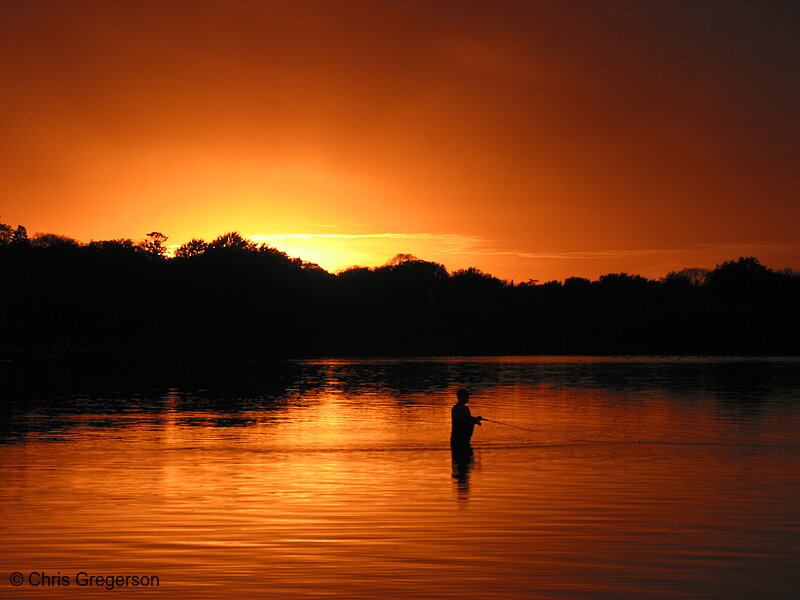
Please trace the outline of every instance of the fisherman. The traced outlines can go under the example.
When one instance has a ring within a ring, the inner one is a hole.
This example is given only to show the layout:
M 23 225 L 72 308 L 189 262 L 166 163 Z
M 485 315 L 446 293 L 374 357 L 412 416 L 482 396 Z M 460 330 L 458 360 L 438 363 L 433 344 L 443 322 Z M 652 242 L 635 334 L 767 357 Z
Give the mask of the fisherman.
M 451 439 L 451 446 L 469 446 L 475 424 L 480 426 L 483 419 L 481 416 L 473 417 L 467 404 L 469 401 L 469 393 L 466 389 L 462 388 L 457 391 L 457 402 L 452 408 L 451 414 L 452 420 Z

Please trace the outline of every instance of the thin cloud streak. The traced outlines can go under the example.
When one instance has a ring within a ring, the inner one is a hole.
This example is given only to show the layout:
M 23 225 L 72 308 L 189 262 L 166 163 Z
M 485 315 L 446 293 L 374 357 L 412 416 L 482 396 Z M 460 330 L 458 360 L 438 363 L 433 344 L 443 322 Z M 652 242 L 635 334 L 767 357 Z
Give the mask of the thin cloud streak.
M 532 252 L 516 250 L 501 250 L 491 249 L 499 242 L 474 235 L 463 234 L 405 233 L 382 232 L 378 233 L 298 233 L 267 235 L 261 234 L 247 236 L 251 241 L 260 242 L 281 241 L 299 239 L 305 240 L 322 239 L 327 240 L 344 239 L 366 240 L 370 239 L 423 240 L 433 242 L 440 242 L 446 246 L 437 250 L 448 255 L 467 254 L 478 256 L 496 256 L 526 259 L 553 260 L 612 260 L 655 255 L 672 255 L 685 253 L 714 254 L 721 252 L 756 253 L 771 250 L 794 250 L 800 248 L 800 244 L 734 244 L 695 244 L 680 248 L 662 248 L 630 249 L 560 252 Z
M 591 251 L 583 251 L 555 253 L 549 252 L 530 252 L 510 250 L 506 251 L 476 249 L 473 253 L 485 256 L 503 256 L 528 259 L 574 260 L 621 259 L 632 257 L 655 255 L 670 255 L 686 253 L 709 254 L 721 252 L 755 253 L 768 250 L 790 250 L 797 249 L 800 245 L 794 244 L 720 244 L 718 245 L 695 245 L 684 248 L 654 249 L 634 249 Z
M 480 252 L 479 246 L 490 243 L 482 237 L 460 234 L 403 233 L 382 232 L 378 233 L 357 234 L 347 233 L 298 233 L 269 235 L 265 234 L 247 235 L 252 241 L 265 243 L 292 240 L 334 240 L 338 239 L 349 240 L 367 240 L 371 239 L 382 240 L 421 240 L 433 242 L 440 242 L 446 246 L 441 251 L 447 253 L 459 253 Z

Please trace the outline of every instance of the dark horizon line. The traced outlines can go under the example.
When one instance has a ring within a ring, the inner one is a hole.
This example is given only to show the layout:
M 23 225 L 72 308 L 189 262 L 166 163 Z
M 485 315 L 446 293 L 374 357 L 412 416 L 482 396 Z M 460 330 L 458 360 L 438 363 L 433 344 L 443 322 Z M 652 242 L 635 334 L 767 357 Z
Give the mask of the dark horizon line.
M 606 277 L 615 275 L 654 282 L 662 282 L 671 277 L 689 277 L 696 284 L 710 273 L 726 265 L 747 260 L 752 261 L 773 273 L 800 276 L 800 268 L 771 269 L 754 256 L 740 257 L 716 264 L 714 268 L 689 266 L 668 272 L 659 278 L 652 279 L 642 275 L 625 271 L 609 272 L 592 279 L 579 276 L 571 276 L 541 282 L 533 277 L 517 283 L 514 279 L 501 278 L 475 267 L 450 270 L 442 263 L 419 258 L 409 253 L 398 253 L 381 265 L 370 266 L 362 265 L 351 265 L 330 271 L 311 261 L 296 257 L 265 242 L 255 242 L 235 230 L 221 234 L 208 243 L 202 238 L 193 238 L 172 250 L 164 244 L 170 238 L 159 231 L 152 231 L 139 241 L 135 241 L 131 238 L 117 238 L 84 242 L 66 235 L 51 233 L 37 233 L 29 238 L 26 226 L 18 225 L 15 229 L 0 221 L 0 245 L 17 242 L 43 248 L 72 245 L 83 248 L 100 247 L 108 245 L 116 245 L 135 251 L 139 251 L 166 260 L 180 259 L 203 254 L 207 251 L 225 250 L 278 253 L 305 268 L 321 270 L 332 276 L 338 276 L 344 273 L 361 270 L 375 271 L 396 266 L 404 262 L 420 262 L 441 267 L 450 276 L 467 272 L 475 273 L 502 282 L 506 285 L 531 285 L 564 284 L 569 281 L 586 281 L 597 284 Z

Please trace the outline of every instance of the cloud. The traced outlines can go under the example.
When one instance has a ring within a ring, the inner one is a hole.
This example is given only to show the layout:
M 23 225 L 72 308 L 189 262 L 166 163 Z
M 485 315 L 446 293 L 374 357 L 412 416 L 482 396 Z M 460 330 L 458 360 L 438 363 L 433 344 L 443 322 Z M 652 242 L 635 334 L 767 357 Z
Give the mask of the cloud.
M 509 250 L 476 249 L 475 253 L 490 256 L 504 256 L 528 259 L 567 260 L 618 260 L 627 258 L 660 255 L 677 255 L 688 253 L 695 255 L 708 255 L 717 254 L 721 252 L 731 254 L 755 254 L 766 251 L 775 250 L 791 250 L 800 248 L 800 245 L 792 244 L 748 244 L 696 244 L 683 248 L 598 250 L 594 251 L 550 252 L 536 252 Z
M 267 243 L 278 243 L 293 240 L 413 240 L 429 242 L 441 253 L 452 255 L 466 254 L 476 256 L 491 256 L 538 260 L 619 260 L 638 257 L 680 255 L 687 253 L 695 255 L 716 255 L 720 253 L 745 255 L 778 250 L 788 251 L 800 248 L 799 244 L 737 244 L 733 243 L 721 244 L 691 244 L 685 247 L 675 248 L 613 249 L 566 252 L 548 251 L 538 252 L 512 249 L 506 250 L 495 249 L 502 241 L 469 234 L 447 233 L 419 233 L 380 232 L 378 233 L 310 233 L 258 234 L 246 236 L 252 241 Z
M 379 233 L 300 233 L 278 234 L 256 234 L 246 236 L 253 241 L 267 243 L 291 240 L 333 240 L 337 239 L 350 240 L 421 240 L 440 243 L 444 246 L 440 251 L 448 253 L 458 253 L 476 251 L 482 245 L 489 243 L 487 239 L 477 236 L 462 234 L 403 233 L 383 232 Z

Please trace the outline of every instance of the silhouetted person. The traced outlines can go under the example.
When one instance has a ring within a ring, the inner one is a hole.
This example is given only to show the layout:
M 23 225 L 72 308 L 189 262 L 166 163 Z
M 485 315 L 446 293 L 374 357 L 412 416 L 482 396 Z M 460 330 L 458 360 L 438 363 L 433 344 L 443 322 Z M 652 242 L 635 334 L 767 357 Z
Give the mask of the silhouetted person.
M 481 425 L 482 417 L 473 417 L 467 404 L 469 401 L 469 392 L 463 388 L 458 390 L 457 395 L 458 401 L 453 407 L 451 413 L 451 446 L 455 447 L 469 448 L 475 424 Z

